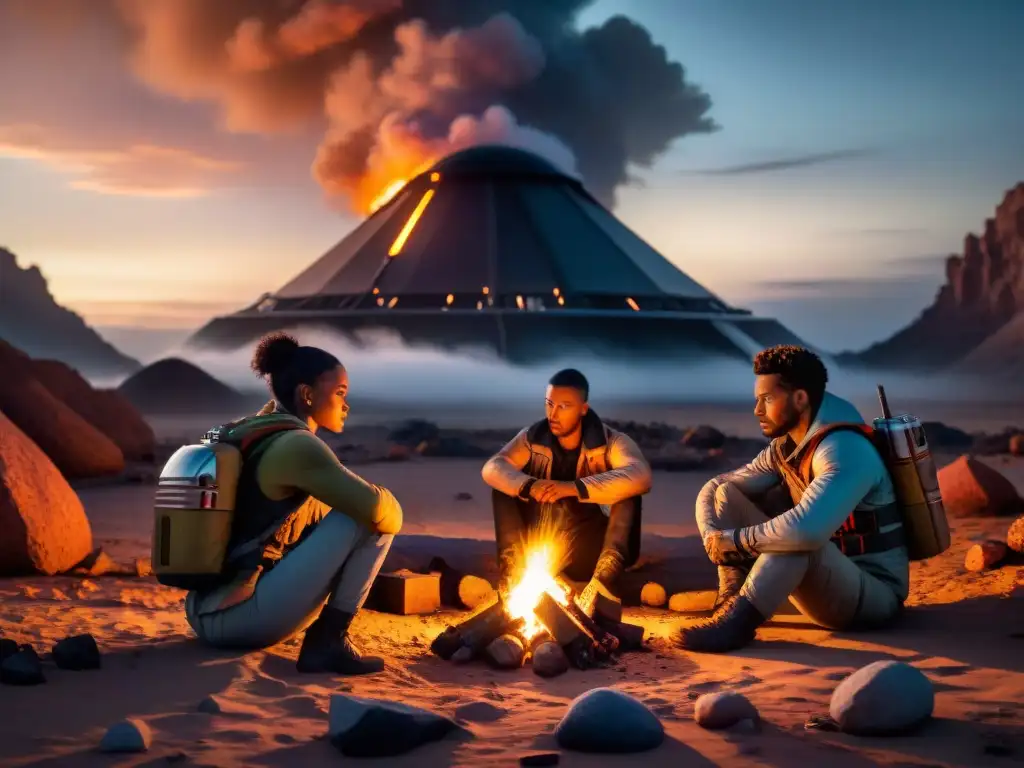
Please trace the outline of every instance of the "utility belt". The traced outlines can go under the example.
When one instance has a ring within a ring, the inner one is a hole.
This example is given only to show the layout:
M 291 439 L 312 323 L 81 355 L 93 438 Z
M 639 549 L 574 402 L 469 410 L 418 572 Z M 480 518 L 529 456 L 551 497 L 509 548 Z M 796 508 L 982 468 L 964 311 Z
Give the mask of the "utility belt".
M 846 555 L 850 557 L 879 553 L 895 549 L 906 544 L 906 539 L 899 508 L 894 503 L 881 508 L 869 510 L 855 510 L 832 536 L 831 541 Z M 883 533 L 879 529 L 898 523 L 902 525 Z

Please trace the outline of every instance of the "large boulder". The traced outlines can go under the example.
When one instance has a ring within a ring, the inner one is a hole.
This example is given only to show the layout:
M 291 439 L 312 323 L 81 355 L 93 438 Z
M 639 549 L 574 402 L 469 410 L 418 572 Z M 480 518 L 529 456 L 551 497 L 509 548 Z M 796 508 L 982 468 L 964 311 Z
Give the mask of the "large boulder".
M 80 500 L 54 465 L 39 448 L 10 420 L 0 413 L 0 532 L 0 575 L 18 575 L 32 573 L 55 574 L 68 570 L 84 559 L 92 551 L 92 536 L 89 523 Z
M 1021 500 L 1013 484 L 993 467 L 966 455 L 938 470 L 938 481 L 945 510 L 950 517 L 960 518 L 973 517 L 996 517 L 1018 513 L 1021 508 Z
M 0 410 L 47 455 L 66 478 L 73 479 L 117 474 L 124 470 L 124 456 L 116 444 L 52 393 L 32 374 L 32 360 L 18 350 L 0 341 Z
M 153 430 L 133 404 L 117 390 L 95 389 L 74 369 L 62 362 L 51 360 L 34 360 L 32 364 L 32 373 L 51 393 L 112 440 L 120 449 L 126 459 L 134 461 L 152 461 L 155 454 L 155 435 Z

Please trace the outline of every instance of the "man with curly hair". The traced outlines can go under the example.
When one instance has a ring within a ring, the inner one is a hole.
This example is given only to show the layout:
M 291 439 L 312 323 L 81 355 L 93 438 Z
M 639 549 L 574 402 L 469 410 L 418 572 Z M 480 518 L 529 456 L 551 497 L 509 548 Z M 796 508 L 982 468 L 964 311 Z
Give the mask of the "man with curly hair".
M 898 615 L 909 592 L 909 559 L 891 475 L 874 445 L 862 430 L 864 422 L 854 405 L 826 391 L 828 373 L 820 358 L 808 349 L 787 344 L 764 349 L 754 359 L 756 417 L 770 444 L 746 467 L 710 480 L 703 488 L 696 502 L 697 524 L 710 560 L 718 566 L 719 590 L 712 617 L 695 625 L 677 627 L 673 639 L 680 648 L 706 652 L 724 652 L 741 648 L 753 640 L 757 629 L 788 599 L 815 624 L 841 630 L 883 625 Z

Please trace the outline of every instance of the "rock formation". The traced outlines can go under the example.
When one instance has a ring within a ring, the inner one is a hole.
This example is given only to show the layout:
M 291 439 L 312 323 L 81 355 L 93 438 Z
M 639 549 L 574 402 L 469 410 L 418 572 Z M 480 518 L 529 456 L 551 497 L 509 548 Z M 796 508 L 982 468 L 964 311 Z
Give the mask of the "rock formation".
M 0 411 L 34 442 L 55 465 L 65 477 L 70 479 L 119 474 L 124 468 L 124 456 L 116 444 L 48 390 L 32 373 L 32 359 L 0 340 Z
M 155 454 L 155 436 L 154 431 L 131 402 L 115 389 L 95 389 L 76 371 L 62 362 L 51 360 L 32 360 L 32 373 L 51 393 L 111 439 L 121 450 L 127 461 L 152 461 Z
M 1024 181 L 1007 192 L 992 218 L 986 220 L 982 235 L 967 234 L 962 254 L 949 256 L 946 265 L 946 282 L 940 289 L 934 302 L 916 320 L 887 340 L 878 343 L 859 353 L 838 356 L 842 363 L 876 367 L 930 370 L 955 366 L 977 349 L 984 348 L 982 357 L 990 363 L 1001 364 L 1002 356 L 1009 348 L 1020 347 L 1024 332 L 1024 186 Z M 1000 338 L 1000 330 L 1013 325 L 1009 338 Z
M 51 575 L 71 569 L 88 555 L 92 548 L 91 530 L 81 502 L 58 470 L 37 445 L 0 412 L 0 531 L 0 576 L 17 575 L 36 572 Z
M 122 377 L 140 368 L 139 362 L 122 354 L 85 323 L 81 317 L 56 303 L 40 270 L 35 266 L 19 268 L 15 255 L 0 246 L 0 338 L 21 349 L 34 358 L 56 359 L 71 365 L 89 377 Z
M 119 386 L 118 391 L 145 414 L 193 414 L 220 413 L 236 410 L 243 405 L 245 398 L 238 392 L 191 363 L 178 358 L 167 358 L 155 362 L 132 375 Z

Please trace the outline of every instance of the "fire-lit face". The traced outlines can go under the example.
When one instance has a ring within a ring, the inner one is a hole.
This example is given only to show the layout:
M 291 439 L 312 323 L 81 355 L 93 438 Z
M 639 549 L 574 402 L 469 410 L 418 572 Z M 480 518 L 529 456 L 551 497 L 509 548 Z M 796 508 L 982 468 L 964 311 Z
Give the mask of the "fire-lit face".
M 339 365 L 321 375 L 310 389 L 310 399 L 313 403 L 309 407 L 309 415 L 318 426 L 337 433 L 342 433 L 349 409 L 347 398 L 349 387 L 349 379 L 346 369 Z
M 786 434 L 798 424 L 802 414 L 809 405 L 807 393 L 801 389 L 792 391 L 783 386 L 778 374 L 758 375 L 755 382 L 755 407 L 754 412 L 757 417 L 763 434 L 771 440 Z
M 546 417 L 553 435 L 559 437 L 573 434 L 580 426 L 583 418 L 589 410 L 589 404 L 584 400 L 582 392 L 572 387 L 557 387 L 548 385 L 546 392 L 545 403 Z

